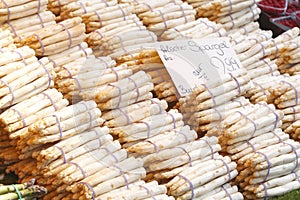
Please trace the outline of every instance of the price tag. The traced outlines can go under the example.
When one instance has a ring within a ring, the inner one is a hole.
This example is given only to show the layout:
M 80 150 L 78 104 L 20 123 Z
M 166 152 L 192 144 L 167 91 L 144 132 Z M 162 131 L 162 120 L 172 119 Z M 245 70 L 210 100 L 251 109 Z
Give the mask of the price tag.
M 242 65 L 239 60 L 229 41 L 229 38 L 225 38 L 217 37 L 219 38 L 214 38 L 183 40 L 178 40 L 156 43 L 156 49 L 159 55 L 171 77 L 176 87 L 178 92 L 181 96 L 185 96 L 191 93 L 194 88 L 201 84 L 219 80 L 223 75 L 240 69 Z

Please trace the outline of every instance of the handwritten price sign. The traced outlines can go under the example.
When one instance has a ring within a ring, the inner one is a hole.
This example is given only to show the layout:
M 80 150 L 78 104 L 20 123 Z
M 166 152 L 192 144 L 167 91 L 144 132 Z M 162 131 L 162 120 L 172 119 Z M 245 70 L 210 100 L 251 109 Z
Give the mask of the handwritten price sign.
M 241 64 L 230 43 L 228 38 L 207 38 L 200 40 L 181 40 L 162 42 L 157 43 L 156 48 L 177 89 L 181 96 L 185 96 L 192 92 L 194 88 L 201 84 L 216 81 L 222 78 L 222 75 L 241 69 Z

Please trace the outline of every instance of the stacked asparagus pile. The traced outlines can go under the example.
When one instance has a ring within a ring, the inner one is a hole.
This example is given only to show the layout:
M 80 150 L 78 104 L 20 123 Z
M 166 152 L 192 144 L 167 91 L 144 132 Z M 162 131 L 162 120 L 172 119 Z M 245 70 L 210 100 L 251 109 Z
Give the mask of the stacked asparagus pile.
M 53 65 L 47 58 L 43 58 L 39 60 L 34 56 L 34 51 L 28 47 L 23 47 L 19 48 L 9 48 L 5 49 L 1 54 L 0 52 L 1 64 L 2 66 L 0 71 L 1 83 L 0 90 L 1 88 L 0 108 L 6 108 L 22 101 L 47 89 L 48 88 L 53 87 L 53 80 L 55 76 L 55 73 L 53 69 Z
M 117 0 L 96 1 L 82 0 L 80 1 L 68 0 L 68 2 L 64 2 L 64 5 L 61 5 L 60 8 L 57 13 L 59 14 L 59 17 L 57 17 L 57 21 L 60 21 L 75 17 L 80 17 L 83 15 L 88 14 L 99 11 L 101 9 L 117 5 Z
M 56 54 L 71 48 L 72 47 L 82 43 L 85 38 L 85 26 L 82 22 L 81 18 L 77 17 L 75 18 L 69 19 L 53 25 L 45 27 L 34 32 L 30 35 L 17 42 L 20 45 L 27 45 L 35 50 L 37 56 L 47 56 Z
M 29 125 L 30 125 L 39 119 L 47 115 L 63 108 L 67 106 L 68 101 L 62 98 L 62 94 L 55 89 L 49 89 L 21 102 L 13 106 L 6 110 L 0 115 L 1 119 L 1 135 L 2 139 L 1 144 L 1 159 L 6 163 L 10 163 L 23 159 L 30 157 L 32 152 L 35 150 L 35 146 L 27 147 L 23 149 L 16 149 L 17 143 L 21 136 L 26 133 Z
M 300 187 L 297 174 L 299 169 L 298 164 L 299 160 L 298 156 L 300 144 L 291 139 L 280 128 L 283 117 L 283 112 L 276 110 L 273 104 L 260 103 L 262 104 L 251 105 L 233 113 L 222 120 L 221 125 L 223 129 L 222 133 L 219 137 L 223 150 L 230 154 L 232 159 L 237 161 L 237 168 L 240 172 L 235 181 L 241 188 L 246 198 L 249 199 L 266 198 L 279 195 L 289 191 Z
M 243 200 L 244 198 L 242 194 L 238 191 L 237 186 L 231 186 L 228 182 L 235 178 L 238 173 L 236 169 L 237 164 L 231 160 L 228 156 L 223 157 L 218 154 L 216 154 L 214 159 L 204 160 L 186 169 L 182 172 L 177 175 L 169 182 L 165 185 L 168 187 L 168 193 L 180 200 L 189 199 L 230 199 Z
M 237 29 L 237 31 L 232 31 L 227 35 L 231 38 L 231 42 L 233 45 L 233 47 L 239 58 L 243 66 L 248 70 L 248 74 L 252 80 L 255 79 L 279 75 L 275 61 L 272 61 L 267 57 L 268 53 L 267 49 L 273 44 L 272 39 L 272 31 L 265 31 L 258 28 L 258 23 L 253 23 L 247 26 L 242 29 Z
M 123 149 L 118 141 L 114 141 L 107 127 L 96 127 L 82 133 L 60 141 L 54 145 L 37 153 L 35 157 L 38 161 L 38 167 L 43 167 L 40 181 L 47 185 L 47 188 L 52 188 L 51 192 L 43 199 L 50 199 L 55 197 L 73 199 L 78 199 L 107 198 L 113 196 L 117 198 L 114 193 L 122 191 L 122 195 L 137 196 L 132 189 L 137 186 L 146 190 L 146 191 L 140 191 L 143 198 L 148 198 L 152 196 L 161 195 L 165 197 L 166 191 L 165 187 L 161 186 L 154 182 L 146 184 L 140 180 L 144 177 L 146 173 L 144 168 L 142 159 L 137 159 L 127 156 L 127 152 Z M 147 193 L 147 188 L 154 193 Z
M 47 191 L 45 188 L 38 185 L 34 185 L 35 180 L 33 179 L 32 181 L 26 182 L 22 184 L 4 185 L 0 185 L 0 199 L 4 199 L 2 200 L 9 199 L 23 199 L 30 200 L 43 197 L 47 192 Z
M 63 53 L 71 56 L 66 59 L 63 57 L 55 57 L 52 61 L 56 63 L 58 66 L 56 69 L 57 77 L 55 81 L 55 87 L 57 87 L 59 91 L 63 93 L 65 98 L 72 102 L 77 102 L 81 99 L 78 94 L 83 90 L 88 89 L 88 88 L 106 83 L 114 82 L 117 78 L 117 73 L 119 73 L 121 78 L 122 76 L 119 71 L 125 68 L 124 66 L 113 69 L 109 69 L 114 66 L 115 66 L 115 62 L 108 57 L 96 58 L 92 55 L 87 57 L 86 58 L 82 50 L 87 51 L 79 48 L 81 46 L 77 46 Z M 68 62 L 72 57 L 73 54 L 75 60 Z M 131 75 L 131 71 L 127 70 L 129 74 L 128 76 Z M 75 59 L 77 54 L 79 59 Z M 72 50 L 74 52 L 68 52 Z M 90 50 L 91 53 L 91 49 L 86 49 Z
M 26 17 L 35 14 L 45 11 L 47 6 L 48 0 L 33 0 L 15 1 L 17 0 L 6 1 L 2 0 L 0 4 L 0 9 L 1 13 L 0 18 L 0 22 L 4 23 L 5 22 Z
M 191 94 L 179 100 L 180 108 L 183 114 L 185 123 L 191 123 L 192 129 L 196 130 L 200 135 L 210 130 L 213 131 L 218 131 L 214 127 L 218 127 L 219 122 L 226 113 L 227 106 L 233 109 L 249 103 L 245 100 L 241 99 L 239 103 L 234 102 L 230 102 L 230 101 L 243 94 L 249 89 L 250 89 L 249 78 L 245 69 L 240 69 L 242 70 L 236 71 L 232 74 L 226 74 L 218 81 L 206 84 L 199 85 L 197 88 L 195 88 Z
M 78 0 L 48 0 L 47 9 L 57 16 L 59 16 L 61 12 L 63 6 L 69 4 L 69 3 L 77 1 Z
M 152 77 L 151 81 L 154 85 L 154 90 L 155 94 L 159 99 L 163 99 L 170 103 L 177 101 L 177 92 L 169 74 L 165 68 L 156 50 L 150 48 L 143 50 L 132 51 L 127 54 L 121 55 L 116 56 L 116 60 L 117 64 L 127 64 L 129 68 L 133 70 L 134 72 L 140 70 L 144 71 Z
M 143 71 L 140 71 L 128 76 L 126 75 L 124 78 L 116 79 L 117 81 L 112 83 L 99 85 L 101 86 L 95 85 L 91 86 L 91 87 L 81 91 L 80 94 L 83 100 L 87 100 L 94 99 L 98 105 L 101 111 L 110 110 L 124 107 L 147 99 L 151 99 L 153 95 L 152 95 L 151 91 L 153 90 L 153 85 L 150 81 L 152 78 Z M 113 80 L 115 79 L 117 74 L 110 73 L 113 74 Z M 127 69 L 123 72 L 127 73 Z
M 52 12 L 48 11 L 42 11 L 44 12 L 39 12 L 35 14 L 28 16 L 12 20 L 7 21 L 4 23 L 0 25 L 0 28 L 4 30 L 8 30 L 12 32 L 14 35 L 16 41 L 20 41 L 23 38 L 25 38 L 32 34 L 32 33 L 41 29 L 48 26 L 53 25 L 57 22 L 55 22 L 55 17 Z
M 7 47 L 14 48 L 14 46 L 12 45 L 14 41 L 13 36 L 13 34 L 8 30 L 3 30 L 1 27 L 0 30 L 0 47 L 3 48 Z
M 163 33 L 160 38 L 163 40 L 186 39 L 189 38 L 195 39 L 197 38 L 214 37 L 221 37 L 226 35 L 226 31 L 221 25 L 209 20 L 206 18 L 200 18 L 195 21 L 193 21 L 183 24 L 177 26 L 173 28 L 171 28 Z
M 131 0 L 132 1 L 121 1 L 125 3 L 129 3 L 134 6 L 135 10 L 134 11 L 142 21 L 144 25 L 146 25 L 148 29 L 153 32 L 158 36 L 159 36 L 165 31 L 176 26 L 190 22 L 195 20 L 196 11 L 193 8 L 193 7 L 185 3 L 180 0 L 174 0 L 176 1 L 171 0 L 155 1 L 148 2 L 144 0 L 139 0 L 135 1 Z
M 198 18 L 200 17 L 207 18 L 212 21 L 222 24 L 225 29 L 229 30 L 241 27 L 245 25 L 258 19 L 261 11 L 258 7 L 256 3 L 261 0 L 231 0 L 227 1 L 223 0 L 214 0 L 212 1 L 207 1 L 207 3 L 196 8 Z

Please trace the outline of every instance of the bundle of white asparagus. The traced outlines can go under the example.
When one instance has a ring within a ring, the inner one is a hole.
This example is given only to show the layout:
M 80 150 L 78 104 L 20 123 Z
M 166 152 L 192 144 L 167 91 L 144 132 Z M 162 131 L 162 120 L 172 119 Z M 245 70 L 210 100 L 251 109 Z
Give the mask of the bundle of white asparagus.
M 62 11 L 62 7 L 70 3 L 77 1 L 78 0 L 48 0 L 47 9 L 53 13 L 57 16 L 60 15 L 61 11 Z
M 279 51 L 279 55 L 276 61 L 276 63 L 281 73 L 287 73 L 291 75 L 298 74 L 300 73 L 300 61 L 299 56 L 300 58 L 300 52 L 299 48 L 300 44 L 300 36 L 297 37 L 289 41 L 284 43 L 281 45 L 280 46 L 278 50 Z
M 68 19 L 57 24 L 51 25 L 38 30 L 34 32 L 30 35 L 26 37 L 19 41 L 19 45 L 26 45 L 34 49 L 36 53 L 36 55 L 41 56 L 48 56 L 56 54 L 64 51 L 72 47 L 82 43 L 85 38 L 85 25 L 80 21 L 82 21 L 80 17 L 76 17 L 71 19 Z
M 216 130 L 218 126 L 220 119 L 222 119 L 222 115 L 226 115 L 226 106 L 232 107 L 233 109 L 249 103 L 243 98 L 235 102 L 229 102 L 239 96 L 243 95 L 246 91 L 250 89 L 250 79 L 245 69 L 240 69 L 242 70 L 237 71 L 232 74 L 226 74 L 218 81 L 211 83 L 199 85 L 191 94 L 183 98 L 179 99 L 180 109 L 183 114 L 186 123 L 191 123 L 193 129 L 202 134 L 211 129 Z
M 206 18 L 199 18 L 195 21 L 193 21 L 183 24 L 179 25 L 166 31 L 160 36 L 161 40 L 165 40 L 184 39 L 188 39 L 192 38 L 194 39 L 198 38 L 213 37 L 222 37 L 226 36 L 226 31 L 221 25 L 209 20 Z
M 107 0 L 103 1 L 87 0 L 83 0 L 79 1 L 73 1 L 68 3 L 61 7 L 59 14 L 60 13 L 59 17 L 57 17 L 57 21 L 59 21 L 75 17 L 80 17 L 84 15 L 88 15 L 92 13 L 97 12 L 101 13 L 102 9 L 103 9 L 118 5 L 117 4 L 117 0 Z
M 230 155 L 231 159 L 236 160 L 239 173 L 234 182 L 239 185 L 244 192 L 246 199 L 257 199 L 280 195 L 291 190 L 296 189 L 300 187 L 299 183 L 290 188 L 286 186 L 286 182 L 277 180 L 286 180 L 286 177 L 289 177 L 291 181 L 297 180 L 295 174 L 298 170 L 298 164 L 299 160 L 298 156 L 300 152 L 300 144 L 290 139 L 288 134 L 285 134 L 280 128 L 283 117 L 283 112 L 276 110 L 274 104 L 258 103 L 258 104 L 247 106 L 231 114 L 222 120 L 221 125 L 222 129 L 222 133 L 219 137 L 219 141 L 222 147 L 222 150 L 226 152 Z
M 169 74 L 165 68 L 156 50 L 149 48 L 149 49 L 132 51 L 122 55 L 117 56 L 116 59 L 117 64 L 127 64 L 129 68 L 133 70 L 134 72 L 140 70 L 144 71 L 152 77 L 151 81 L 154 85 L 154 90 L 155 94 L 159 99 L 163 99 L 167 101 L 167 102 L 171 104 L 177 101 L 177 92 Z
M 279 57 L 280 50 L 281 51 L 285 51 L 287 47 L 286 48 L 286 44 L 290 44 L 289 42 L 294 40 L 296 42 L 300 39 L 297 39 L 300 33 L 300 29 L 298 27 L 294 27 L 294 28 L 288 30 L 284 32 L 275 38 L 270 41 L 273 42 L 269 46 L 266 51 L 266 55 L 272 60 Z M 292 48 L 294 48 L 295 43 L 293 43 L 291 47 Z
M 227 199 L 244 200 L 243 196 L 238 190 L 236 186 L 232 186 L 228 183 L 237 176 L 238 172 L 236 169 L 237 164 L 231 160 L 228 156 L 223 157 L 223 156 L 216 154 L 216 158 L 205 160 L 199 161 L 192 166 L 186 169 L 177 175 L 170 181 L 166 185 L 168 189 L 168 194 L 174 196 L 177 200 L 200 199 Z
M 123 147 L 127 148 L 134 143 L 148 139 L 165 131 L 169 131 L 175 128 L 183 127 L 182 115 L 177 110 L 173 109 L 167 112 L 162 109 L 156 114 L 151 115 L 148 117 L 143 118 L 143 119 L 125 126 L 115 127 L 110 130 L 111 134 L 118 137 L 119 141 L 122 143 L 128 143 Z M 161 106 L 159 105 L 158 109 Z
M 166 195 L 167 191 L 167 190 L 165 186 L 163 185 L 159 185 L 157 181 L 146 182 L 142 181 L 138 181 L 129 185 L 129 187 L 122 187 L 118 189 L 113 190 L 105 194 L 99 196 L 100 199 L 107 199 L 116 200 L 120 198 L 125 199 L 141 199 L 149 200 L 153 199 L 160 200 L 174 200 L 174 197 Z
M 138 22 L 136 17 L 137 16 L 132 14 L 132 13 L 134 9 L 133 7 L 127 4 L 118 4 L 117 5 L 115 1 L 110 1 L 106 2 L 111 5 L 107 7 L 105 3 L 97 1 L 92 1 L 92 3 L 96 3 L 100 5 L 104 5 L 100 8 L 93 12 L 88 12 L 85 14 L 81 15 L 81 17 L 84 24 L 85 22 L 86 28 L 86 33 L 90 33 L 99 29 L 106 26 L 113 26 L 113 24 L 117 24 L 121 23 L 130 19 L 135 21 Z M 77 3 L 78 4 L 80 5 L 80 3 Z M 86 1 L 89 2 L 91 1 Z
M 0 25 L 0 28 L 4 30 L 8 30 L 12 32 L 14 35 L 14 37 L 18 37 L 14 40 L 18 41 L 30 35 L 34 32 L 45 27 L 56 24 L 55 19 L 55 17 L 52 12 L 48 11 L 44 11 L 44 12 L 39 13 L 25 17 L 20 18 L 8 21 Z
M 27 127 L 39 119 L 47 115 L 63 108 L 67 106 L 68 101 L 62 98 L 62 94 L 55 89 L 49 89 L 45 91 L 31 97 L 11 107 L 5 111 L 0 115 L 0 125 L 1 135 L 0 133 L 1 141 L 1 149 L 0 158 L 4 164 L 12 163 L 18 161 L 24 158 L 19 155 L 27 153 L 29 155 L 35 147 L 33 146 L 26 148 L 18 150 L 16 146 L 20 136 L 25 133 L 26 133 Z
M 300 125 L 299 114 L 297 113 L 294 114 L 294 110 L 295 111 L 297 112 L 299 108 L 299 105 L 297 106 L 285 109 L 284 111 L 288 112 L 287 111 L 287 109 L 292 110 L 293 114 L 291 115 L 286 115 L 284 119 L 287 120 L 293 120 L 291 121 L 286 122 L 287 127 L 284 131 L 290 135 L 291 137 L 292 138 L 297 141 L 300 141 Z
M 222 133 L 219 137 L 219 141 L 222 146 L 226 147 L 226 145 L 232 145 L 236 143 L 245 141 L 251 139 L 252 137 L 256 137 L 262 135 L 275 129 L 281 126 L 283 116 L 283 112 L 276 110 L 274 104 L 267 104 L 263 102 L 253 105 L 253 104 L 245 106 L 227 116 L 221 122 L 221 129 Z
M 167 0 L 159 1 L 157 0 L 149 2 L 144 0 L 136 0 L 134 6 L 136 11 L 134 11 L 150 31 L 154 32 L 159 37 L 163 32 L 175 27 L 176 26 L 190 22 L 195 20 L 196 11 L 189 5 L 181 0 Z
M 0 23 L 2 23 L 15 19 L 21 18 L 35 14 L 45 11 L 47 6 L 48 0 L 22 0 L 20 1 L 16 0 L 12 0 L 6 1 L 8 0 L 2 0 L 0 4 L 0 13 L 1 11 L 0 19 Z
M 112 71 L 108 74 L 110 76 L 110 80 L 117 80 L 116 82 L 110 83 L 105 83 L 98 86 L 97 84 L 89 88 L 82 90 L 79 95 L 84 100 L 88 100 L 93 99 L 98 104 L 98 108 L 102 111 L 120 108 L 139 102 L 144 100 L 151 99 L 153 95 L 152 95 L 151 91 L 153 90 L 153 83 L 151 83 L 151 77 L 144 72 L 145 71 L 140 71 L 131 75 L 130 76 L 131 70 L 127 71 L 126 69 L 120 71 L 120 74 L 126 75 L 118 77 L 119 72 L 114 74 Z M 107 80 L 105 79 L 100 79 L 100 82 Z M 129 76 L 127 75 L 129 71 Z
M 115 66 L 115 61 L 112 61 L 109 57 L 95 58 L 93 55 L 85 58 L 83 52 L 76 47 L 79 51 L 70 52 L 71 53 L 67 54 L 71 56 L 66 58 L 62 59 L 58 57 L 54 58 L 53 62 L 62 64 L 56 68 L 57 77 L 55 81 L 55 87 L 61 92 L 62 92 L 65 98 L 74 103 L 80 101 L 79 93 L 83 90 L 95 87 L 114 82 L 118 79 L 118 75 L 120 75 L 120 78 L 124 76 L 125 66 L 118 67 L 113 69 L 111 67 Z M 76 55 L 82 56 L 75 60 L 68 62 L 66 61 L 72 60 L 72 55 L 74 55 L 74 60 Z M 129 76 L 133 73 L 128 69 L 125 75 Z M 69 53 L 67 51 L 63 54 Z M 65 65 L 63 63 L 67 62 Z
M 111 36 L 104 36 L 104 38 L 99 40 L 92 39 L 90 38 L 94 35 L 92 34 L 99 36 L 97 31 L 91 34 L 90 35 L 89 39 L 93 41 L 93 51 L 96 56 L 109 56 L 113 57 L 115 53 L 116 54 L 122 54 L 130 52 L 132 49 L 136 49 L 141 50 L 147 46 L 152 43 L 156 43 L 157 39 L 156 35 L 152 32 L 148 30 L 143 26 L 143 27 L 136 26 L 136 24 L 133 24 L 134 28 L 130 30 L 131 29 L 124 29 L 123 25 L 122 27 L 122 31 L 119 31 L 115 34 Z M 87 42 L 90 44 L 88 40 Z
M 260 10 L 256 3 L 261 0 L 214 0 L 212 1 L 207 1 L 207 3 L 196 8 L 198 18 L 200 17 L 207 18 L 212 21 L 222 24 L 225 29 L 228 30 L 244 26 L 251 22 L 255 21 L 259 18 Z
M 19 148 L 25 147 L 28 145 L 37 145 L 55 142 L 79 134 L 84 131 L 91 128 L 102 125 L 104 121 L 101 117 L 101 111 L 97 108 L 97 104 L 93 101 L 82 101 L 76 104 L 71 105 L 41 119 L 30 125 L 26 133 L 21 136 L 22 141 L 20 140 L 18 144 Z
M 284 118 L 282 120 L 283 123 L 281 128 L 286 132 L 286 130 L 290 125 L 299 120 L 300 120 L 300 105 L 295 105 L 297 106 L 292 106 L 281 110 L 284 114 Z M 289 132 L 290 136 L 297 141 L 300 140 L 296 137 L 293 137 L 294 132 Z
M 60 73 L 59 72 L 64 70 L 64 66 L 70 67 L 71 63 L 85 63 L 87 59 L 87 58 L 92 57 L 93 53 L 91 48 L 89 48 L 87 43 L 83 42 L 66 50 L 56 54 L 48 56 L 49 60 L 54 63 L 56 73 Z M 63 76 L 66 77 L 70 77 L 67 75 Z M 57 75 L 58 77 L 60 76 L 58 75 Z
M 27 47 L 24 47 L 13 50 L 10 50 L 0 53 L 1 65 L 0 75 L 1 79 L 1 84 L 0 89 L 1 91 L 0 108 L 6 108 L 29 98 L 53 86 L 53 80 L 55 76 L 55 73 L 53 69 L 53 65 L 47 58 L 43 58 L 39 60 L 34 56 L 34 51 Z

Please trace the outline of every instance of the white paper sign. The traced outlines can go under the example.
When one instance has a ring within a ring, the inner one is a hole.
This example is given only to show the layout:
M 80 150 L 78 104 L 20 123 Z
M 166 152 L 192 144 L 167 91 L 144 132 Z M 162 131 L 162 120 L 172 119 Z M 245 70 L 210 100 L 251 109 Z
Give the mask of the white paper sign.
M 201 84 L 216 81 L 223 75 L 240 69 L 242 65 L 241 64 L 229 41 L 229 38 L 219 38 L 214 38 L 183 40 L 177 40 L 157 43 L 156 48 L 180 95 L 185 96 L 189 94 L 196 87 Z

